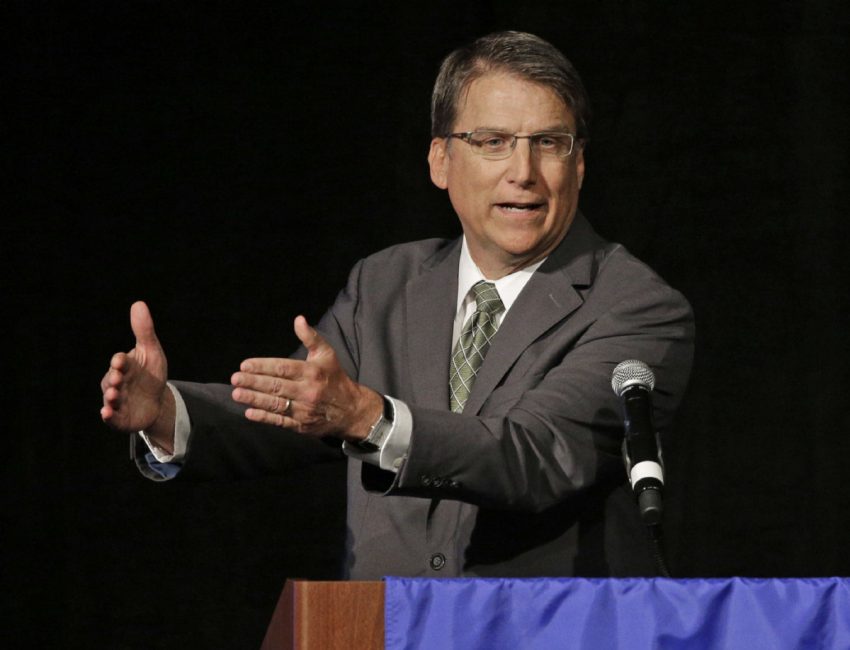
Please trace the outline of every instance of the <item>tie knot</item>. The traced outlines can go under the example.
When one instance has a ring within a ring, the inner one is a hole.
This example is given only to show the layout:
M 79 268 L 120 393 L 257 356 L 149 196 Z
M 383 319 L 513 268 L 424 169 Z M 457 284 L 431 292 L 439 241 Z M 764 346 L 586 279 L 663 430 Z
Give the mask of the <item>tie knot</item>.
M 472 290 L 475 297 L 477 311 L 484 312 L 492 315 L 503 310 L 504 307 L 495 285 L 492 282 L 480 281 L 473 286 Z

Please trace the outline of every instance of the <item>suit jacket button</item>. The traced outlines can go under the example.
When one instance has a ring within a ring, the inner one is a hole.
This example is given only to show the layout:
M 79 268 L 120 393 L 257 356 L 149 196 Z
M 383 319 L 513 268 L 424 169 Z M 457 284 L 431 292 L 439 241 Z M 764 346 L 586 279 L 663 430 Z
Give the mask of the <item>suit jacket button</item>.
M 432 481 L 431 477 L 424 475 L 420 476 L 420 481 L 423 486 L 428 487 L 431 485 Z
M 430 566 L 433 570 L 438 571 L 442 569 L 446 565 L 446 560 L 445 556 L 441 553 L 434 553 L 430 558 L 429 562 Z

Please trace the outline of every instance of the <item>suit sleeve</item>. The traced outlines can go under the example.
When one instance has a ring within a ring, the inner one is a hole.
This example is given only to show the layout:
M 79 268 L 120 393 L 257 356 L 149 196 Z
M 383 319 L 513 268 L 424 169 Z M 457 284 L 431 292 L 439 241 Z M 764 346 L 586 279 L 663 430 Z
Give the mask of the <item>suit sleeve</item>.
M 337 443 L 300 435 L 286 429 L 252 422 L 243 417 L 244 407 L 233 401 L 230 395 L 232 388 L 227 385 L 174 382 L 186 404 L 191 422 L 191 432 L 183 465 L 178 477 L 183 480 L 239 479 L 284 473 L 309 464 L 342 460 L 343 456 Z
M 184 399 L 191 423 L 191 430 L 186 454 L 179 477 L 182 480 L 237 479 L 279 474 L 313 463 L 345 461 L 345 457 L 340 448 L 340 441 L 333 439 L 321 440 L 269 425 L 254 423 L 244 417 L 245 406 L 234 401 L 231 396 L 232 387 L 224 384 L 205 384 L 175 381 L 175 385 Z M 317 328 L 334 348 L 341 364 L 352 377 L 357 375 L 357 347 L 352 337 L 353 329 L 345 330 L 341 328 L 336 315 L 340 313 L 353 313 L 355 309 L 351 291 L 347 289 L 339 294 L 334 306 L 321 320 Z M 349 286 L 356 286 L 360 263 L 352 271 Z M 307 356 L 303 347 L 290 356 L 302 359 Z

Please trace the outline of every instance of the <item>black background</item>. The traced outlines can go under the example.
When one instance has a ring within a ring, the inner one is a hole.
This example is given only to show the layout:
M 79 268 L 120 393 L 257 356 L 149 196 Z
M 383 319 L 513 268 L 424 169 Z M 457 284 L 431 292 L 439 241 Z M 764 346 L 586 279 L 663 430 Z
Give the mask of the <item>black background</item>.
M 21 3 L 7 7 L 3 137 L 11 156 L 6 175 L 8 215 L 2 227 L 6 337 L 2 524 L 4 647 L 56 644 L 70 648 L 257 647 L 285 577 L 332 577 L 343 524 L 342 467 L 324 466 L 266 480 L 233 484 L 154 484 L 141 478 L 127 459 L 127 440 L 101 424 L 99 381 L 112 353 L 132 346 L 127 309 L 136 298 L 149 301 L 174 377 L 225 382 L 243 357 L 286 353 L 295 345 L 290 322 L 300 312 L 316 320 L 330 303 L 356 259 L 398 241 L 460 233 L 447 199 L 428 179 L 429 93 L 441 56 L 474 37 L 505 27 L 536 32 L 562 49 L 581 71 L 595 108 L 581 207 L 602 235 L 625 244 L 692 300 L 697 320 L 696 365 L 667 458 L 669 479 L 667 530 L 670 561 L 675 576 L 850 576 L 850 493 L 845 476 L 850 449 L 846 411 L 848 184 L 847 17 L 840 2 L 587 2 L 357 3 L 293 3 L 264 8 L 218 2 Z

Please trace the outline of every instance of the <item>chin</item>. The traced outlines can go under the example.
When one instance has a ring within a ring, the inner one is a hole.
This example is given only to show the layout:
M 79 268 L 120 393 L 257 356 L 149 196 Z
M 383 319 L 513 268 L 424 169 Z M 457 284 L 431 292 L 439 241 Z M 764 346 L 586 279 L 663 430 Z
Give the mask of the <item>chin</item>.
M 529 257 L 539 253 L 544 247 L 544 241 L 538 236 L 516 236 L 505 238 L 497 242 L 500 248 L 506 253 L 514 257 Z
M 545 255 L 543 251 L 539 246 L 505 246 L 501 248 L 505 260 L 511 265 L 520 264 L 524 266 L 528 264 L 533 260 Z

